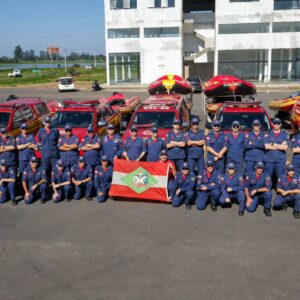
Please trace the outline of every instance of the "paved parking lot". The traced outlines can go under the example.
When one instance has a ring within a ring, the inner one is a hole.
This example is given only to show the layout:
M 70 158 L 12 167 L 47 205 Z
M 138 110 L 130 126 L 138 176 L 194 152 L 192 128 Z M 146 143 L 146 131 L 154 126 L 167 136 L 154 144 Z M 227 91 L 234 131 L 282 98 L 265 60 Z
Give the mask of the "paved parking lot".
M 183 207 L 175 209 L 165 204 L 123 201 L 109 201 L 104 204 L 82 200 L 56 204 L 49 202 L 42 206 L 39 202 L 27 207 L 22 201 L 16 208 L 7 203 L 0 206 L 0 246 L 1 250 L 0 267 L 0 299 L 79 299 L 259 299 L 299 299 L 299 255 L 300 251 L 299 234 L 300 222 L 292 217 L 292 210 L 281 212 L 274 212 L 271 218 L 264 217 L 262 206 L 253 214 L 245 213 L 245 217 L 239 217 L 237 205 L 229 209 L 219 209 L 214 213 L 208 208 L 205 212 L 187 211 Z M 111 94 L 112 90 L 95 93 L 84 90 L 74 93 L 58 94 L 55 90 L 23 89 L 0 89 L 0 99 L 5 100 L 9 94 L 16 94 L 20 96 L 40 96 L 46 99 L 68 98 L 79 99 L 93 99 Z M 258 98 L 266 103 L 267 99 L 281 98 L 289 94 L 289 90 L 280 92 L 260 93 Z M 199 105 L 200 97 L 196 95 L 193 112 L 203 118 Z M 125 94 L 146 97 L 145 91 L 133 91 Z

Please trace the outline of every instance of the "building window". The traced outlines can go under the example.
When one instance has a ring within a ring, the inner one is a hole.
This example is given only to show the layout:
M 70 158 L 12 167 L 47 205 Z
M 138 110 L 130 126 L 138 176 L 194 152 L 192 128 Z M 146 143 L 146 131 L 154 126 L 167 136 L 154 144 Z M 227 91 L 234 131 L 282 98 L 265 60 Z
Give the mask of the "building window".
M 261 0 L 230 0 L 230 2 L 256 2 Z
M 210 12 L 215 11 L 215 0 L 195 1 L 196 0 L 184 0 L 183 3 L 183 11 L 184 13 L 199 12 Z
M 271 75 L 271 79 L 276 80 L 300 80 L 300 49 L 273 49 L 272 52 Z
M 300 9 L 300 0 L 274 0 L 274 10 L 278 10 L 295 9 Z
M 139 38 L 140 36 L 140 32 L 139 28 L 121 28 L 119 29 L 108 29 L 108 37 L 109 39 L 118 38 Z
M 300 22 L 276 22 L 274 23 L 273 24 L 273 31 L 274 33 L 283 32 L 300 32 Z
M 175 0 L 150 0 L 149 5 L 149 7 L 156 8 L 173 7 L 175 7 Z
M 132 9 L 137 8 L 137 0 L 110 0 L 110 9 Z
M 129 82 L 140 83 L 140 53 L 109 53 L 109 64 L 110 80 L 110 84 L 116 84 L 125 82 Z
M 269 23 L 244 23 L 240 24 L 219 24 L 219 34 L 240 34 L 259 33 L 265 33 L 269 32 Z
M 219 52 L 218 74 L 228 74 L 236 76 L 243 79 L 252 80 L 263 80 L 266 74 L 265 73 L 267 70 L 267 50 L 224 50 Z
M 145 28 L 144 31 L 144 37 L 147 38 L 166 37 L 178 37 L 179 35 L 179 27 L 159 27 L 157 28 Z

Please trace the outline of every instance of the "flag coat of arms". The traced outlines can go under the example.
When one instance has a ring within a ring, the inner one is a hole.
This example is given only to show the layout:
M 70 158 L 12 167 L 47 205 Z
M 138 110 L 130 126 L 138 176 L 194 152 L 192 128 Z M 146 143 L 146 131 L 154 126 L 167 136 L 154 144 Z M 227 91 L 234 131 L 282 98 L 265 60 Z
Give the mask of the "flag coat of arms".
M 115 197 L 122 197 L 133 199 L 153 200 L 167 202 L 168 193 L 167 195 L 168 173 L 169 169 L 168 164 L 164 164 L 159 162 L 144 162 L 130 161 L 119 159 L 114 159 L 114 169 L 112 183 L 109 195 Z

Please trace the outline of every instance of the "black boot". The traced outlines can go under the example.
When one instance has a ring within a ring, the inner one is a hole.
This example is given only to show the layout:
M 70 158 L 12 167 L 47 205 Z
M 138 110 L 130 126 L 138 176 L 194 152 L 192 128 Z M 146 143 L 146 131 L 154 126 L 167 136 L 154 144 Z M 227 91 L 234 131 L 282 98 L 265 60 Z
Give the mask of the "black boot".
M 185 207 L 186 205 L 186 210 L 191 210 L 191 204 L 190 203 L 186 203 Z
M 300 212 L 299 211 L 295 211 L 293 212 L 294 218 L 298 219 L 299 217 L 300 219 Z
M 239 211 L 238 215 L 241 216 L 245 215 L 244 214 L 244 210 L 240 211 Z
M 17 205 L 17 201 L 15 200 L 11 200 L 12 206 L 16 206 Z
M 264 208 L 264 213 L 267 217 L 271 217 L 272 216 L 271 211 L 272 210 L 268 208 Z
M 215 212 L 217 211 L 217 209 L 216 205 L 212 203 L 211 206 L 211 210 Z

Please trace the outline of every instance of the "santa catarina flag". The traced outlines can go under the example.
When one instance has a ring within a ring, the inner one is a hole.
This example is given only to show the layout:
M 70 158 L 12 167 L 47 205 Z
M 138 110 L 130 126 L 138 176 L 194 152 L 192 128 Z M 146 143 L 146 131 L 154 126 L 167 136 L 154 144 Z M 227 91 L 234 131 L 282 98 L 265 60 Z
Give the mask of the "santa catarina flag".
M 114 164 L 113 179 L 109 195 L 115 197 L 123 197 L 133 199 L 155 200 L 160 201 L 167 202 L 168 165 L 158 162 L 146 162 L 130 161 L 119 159 L 115 159 Z

